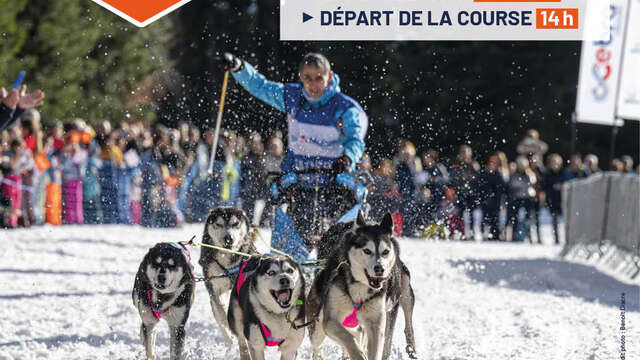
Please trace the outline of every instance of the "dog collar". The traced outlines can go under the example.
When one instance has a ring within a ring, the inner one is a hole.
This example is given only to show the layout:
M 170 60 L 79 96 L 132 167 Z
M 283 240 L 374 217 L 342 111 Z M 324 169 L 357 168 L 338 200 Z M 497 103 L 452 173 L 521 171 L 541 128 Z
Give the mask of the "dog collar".
M 357 317 L 357 313 L 361 308 L 364 303 L 364 301 L 358 302 L 351 300 L 352 301 L 353 309 L 352 313 L 345 317 L 342 323 L 343 326 L 349 328 L 354 328 L 358 326 L 359 324 Z
M 151 292 L 148 286 L 147 289 L 147 294 L 150 306 L 151 309 L 155 317 L 159 320 L 160 320 L 163 314 L 163 311 L 159 308 L 161 307 L 155 307 L 152 300 L 151 293 Z
M 223 269 L 224 274 L 228 276 L 238 273 L 240 270 L 240 266 L 236 266 L 228 269 L 223 266 L 217 259 L 213 258 L 213 261 L 222 269 Z
M 240 268 L 241 267 L 238 266 L 228 269 L 225 270 L 225 274 L 230 275 L 232 275 L 238 273 Z

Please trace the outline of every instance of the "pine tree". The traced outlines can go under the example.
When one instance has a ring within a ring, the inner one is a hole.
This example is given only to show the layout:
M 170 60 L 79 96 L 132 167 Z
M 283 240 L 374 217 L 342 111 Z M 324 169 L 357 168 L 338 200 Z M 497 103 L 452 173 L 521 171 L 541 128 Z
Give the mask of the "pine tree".
M 168 20 L 163 19 L 143 29 L 139 29 L 92 2 L 80 0 L 57 1 L 31 0 L 18 17 L 25 25 L 28 36 L 27 40 L 14 56 L 13 66 L 28 70 L 27 82 L 31 88 L 42 88 L 46 94 L 46 102 L 41 109 L 45 123 L 76 117 L 82 117 L 93 123 L 105 119 L 117 122 L 124 120 L 126 115 L 153 119 L 155 115 L 151 106 L 137 106 L 133 101 L 137 87 L 158 70 L 171 65 L 166 59 L 166 48 Z
M 136 27 L 125 22 L 121 19 L 90 2 L 86 13 L 95 18 L 93 24 L 102 30 L 101 36 L 97 40 L 89 56 L 97 60 L 98 67 L 93 77 L 83 84 L 90 95 L 87 106 L 87 111 L 92 119 L 109 118 L 117 122 L 125 119 L 128 115 L 149 120 L 155 119 L 156 99 L 148 96 L 139 97 L 137 92 L 142 90 L 144 83 L 148 83 L 155 72 L 170 69 L 173 64 L 168 59 L 166 44 L 170 41 L 169 31 L 171 18 L 162 19 L 142 29 Z
M 26 0 L 0 0 L 0 35 L 0 79 L 2 79 L 2 86 L 6 87 L 10 86 L 9 81 L 13 80 L 18 72 L 10 71 L 17 67 L 14 62 L 16 54 L 24 44 L 27 35 L 26 28 L 18 20 L 16 15 L 24 9 L 27 2 Z

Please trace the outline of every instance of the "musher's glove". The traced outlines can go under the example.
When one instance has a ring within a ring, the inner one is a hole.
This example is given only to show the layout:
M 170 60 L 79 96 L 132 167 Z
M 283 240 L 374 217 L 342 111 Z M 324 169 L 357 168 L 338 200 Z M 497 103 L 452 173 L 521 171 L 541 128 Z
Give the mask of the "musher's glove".
M 336 176 L 342 173 L 348 172 L 351 166 L 351 161 L 349 157 L 345 155 L 344 155 L 337 159 L 336 159 L 332 166 L 332 172 L 333 176 Z
M 220 58 L 220 68 L 224 71 L 228 71 L 235 72 L 241 69 L 243 63 L 241 59 L 232 54 L 227 52 Z

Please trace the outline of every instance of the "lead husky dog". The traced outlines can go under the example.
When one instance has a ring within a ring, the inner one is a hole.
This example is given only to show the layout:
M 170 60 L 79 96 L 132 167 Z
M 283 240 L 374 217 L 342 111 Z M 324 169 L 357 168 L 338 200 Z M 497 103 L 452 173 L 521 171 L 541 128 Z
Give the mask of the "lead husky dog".
M 170 331 L 170 359 L 175 360 L 181 358 L 185 337 L 185 326 L 194 298 L 194 279 L 187 249 L 175 243 L 159 243 L 150 249 L 143 259 L 136 275 L 132 294 L 134 306 L 137 308 L 142 321 L 140 336 L 146 351 L 146 359 L 155 359 L 156 326 L 162 318 L 168 323 Z
M 318 273 L 312 285 L 307 304 L 307 318 L 311 320 L 318 319 L 309 328 L 314 360 L 323 359 L 321 345 L 326 335 L 341 345 L 351 360 L 365 359 L 372 360 L 388 359 L 390 353 L 392 336 L 399 306 L 402 306 L 405 317 L 405 333 L 407 341 L 407 352 L 411 358 L 415 358 L 415 343 L 412 322 L 412 313 L 415 300 L 413 291 L 410 284 L 410 273 L 399 258 L 399 245 L 393 237 L 393 221 L 391 215 L 387 213 L 379 225 L 366 223 L 361 213 L 356 220 L 351 224 L 339 224 L 328 232 L 335 236 L 332 256 L 328 257 L 326 267 Z M 326 249 L 319 251 L 326 254 Z M 366 340 L 366 356 L 364 349 Z
M 303 340 L 305 331 L 303 325 L 305 318 L 305 282 L 300 266 L 289 257 L 254 256 L 243 264 L 237 278 L 230 300 L 228 315 L 228 320 L 233 332 L 238 338 L 239 348 L 242 360 L 264 360 L 264 351 L 267 346 L 278 346 L 281 353 L 281 360 L 292 360 L 296 358 L 297 350 Z
M 199 263 L 202 267 L 204 276 L 208 280 L 204 283 L 209 294 L 212 311 L 215 319 L 221 329 L 222 335 L 230 345 L 233 338 L 229 331 L 226 310 L 228 306 L 228 296 L 237 273 L 244 258 L 239 255 L 231 254 L 206 247 L 202 247 Z M 212 245 L 238 252 L 253 254 L 257 253 L 252 232 L 250 232 L 250 221 L 242 210 L 230 207 L 219 207 L 210 211 L 207 219 L 202 240 L 204 244 Z

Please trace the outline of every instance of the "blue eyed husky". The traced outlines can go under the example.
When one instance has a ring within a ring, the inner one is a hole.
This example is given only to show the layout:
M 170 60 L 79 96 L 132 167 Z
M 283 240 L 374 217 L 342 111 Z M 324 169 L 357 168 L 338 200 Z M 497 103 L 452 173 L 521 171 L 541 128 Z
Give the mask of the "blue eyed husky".
M 392 336 L 398 309 L 401 305 L 405 316 L 405 334 L 407 342 L 406 351 L 411 358 L 416 358 L 415 342 L 412 321 L 412 315 L 415 298 L 410 282 L 409 271 L 399 258 L 399 245 L 393 237 L 393 221 L 390 213 L 385 216 L 380 224 L 367 223 L 360 213 L 357 220 L 352 223 L 334 225 L 325 235 L 322 242 L 324 248 L 320 249 L 320 257 L 325 256 L 331 251 L 325 268 L 318 273 L 313 283 L 307 302 L 307 316 L 308 320 L 317 319 L 309 328 L 311 342 L 313 349 L 313 359 L 318 360 L 323 359 L 321 345 L 326 335 L 340 345 L 351 360 L 374 360 L 387 359 L 390 354 Z

